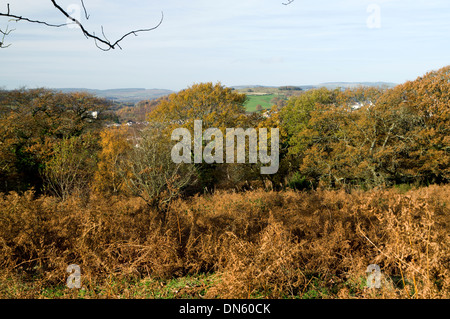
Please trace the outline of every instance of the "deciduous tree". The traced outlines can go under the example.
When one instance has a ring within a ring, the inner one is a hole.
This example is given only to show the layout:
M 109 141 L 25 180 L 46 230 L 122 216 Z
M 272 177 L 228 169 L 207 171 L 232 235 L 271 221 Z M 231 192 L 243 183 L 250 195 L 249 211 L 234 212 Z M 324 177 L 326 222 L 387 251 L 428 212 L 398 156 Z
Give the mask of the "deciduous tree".
M 13 190 L 20 191 L 33 187 L 40 192 L 42 185 L 42 177 L 41 172 L 45 165 L 45 162 L 51 158 L 55 146 L 61 139 L 84 135 L 89 132 L 97 132 L 103 123 L 102 114 L 109 106 L 109 102 L 84 93 L 65 94 L 43 89 L 23 90 L 17 90 L 0 92 L 0 130 L 1 134 L 0 155 L 2 165 L 0 173 L 4 176 L 5 180 L 0 186 L 5 191 Z M 97 117 L 93 116 L 93 112 L 98 112 Z
M 127 157 L 123 160 L 119 162 L 121 175 L 128 188 L 133 195 L 141 197 L 150 206 L 158 208 L 161 213 L 161 219 L 165 218 L 165 210 L 170 202 L 181 194 L 184 187 L 195 181 L 195 170 L 192 164 L 174 163 L 171 157 L 171 147 L 170 139 L 158 125 L 149 125 L 136 139 L 132 141 L 133 148 L 127 152 Z
M 64 138 L 55 145 L 52 156 L 45 164 L 43 171 L 46 187 L 49 191 L 63 200 L 67 199 L 71 195 L 81 195 L 85 196 L 89 195 L 89 188 L 96 166 L 96 162 L 97 144 L 94 137 L 89 134 L 81 136 L 75 136 L 68 138 Z
M 101 151 L 99 152 L 97 169 L 95 173 L 94 182 L 94 189 L 104 194 L 109 195 L 117 194 L 122 190 L 125 183 L 124 176 L 127 176 L 126 167 L 122 165 L 128 155 L 132 150 L 132 144 L 127 139 L 129 135 L 127 126 L 124 125 L 118 128 L 113 127 L 104 129 L 100 134 L 100 142 Z M 120 173 L 120 169 L 125 170 L 124 174 Z

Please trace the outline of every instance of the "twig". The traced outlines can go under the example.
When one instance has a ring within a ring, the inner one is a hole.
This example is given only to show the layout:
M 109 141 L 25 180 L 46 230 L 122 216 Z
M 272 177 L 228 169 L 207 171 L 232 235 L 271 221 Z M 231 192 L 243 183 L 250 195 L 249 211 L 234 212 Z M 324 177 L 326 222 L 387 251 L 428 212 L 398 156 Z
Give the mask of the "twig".
M 4 31 L 0 29 L 0 33 L 3 35 L 1 40 L 0 43 L 0 48 L 6 48 L 10 46 L 12 44 L 4 45 L 4 43 L 5 37 L 9 35 L 11 32 L 15 30 L 16 29 L 12 29 L 8 30 L 8 26 L 7 26 L 5 31 Z
M 391 258 L 391 256 L 390 256 L 385 253 L 375 244 L 364 234 L 359 226 L 358 225 L 358 230 L 365 239 L 370 243 L 382 254 L 386 257 L 389 258 Z M 394 255 L 394 258 L 398 260 L 398 261 L 406 266 L 410 266 L 411 265 L 407 265 L 401 258 L 396 255 Z M 414 267 L 410 267 L 413 268 L 416 272 L 420 273 L 422 272 Z
M 51 24 L 44 21 L 35 20 L 24 17 L 11 14 L 7 13 L 9 14 L 1 13 L 0 11 L 0 16 L 10 17 L 15 19 L 17 21 L 15 22 L 22 20 L 33 23 L 37 23 L 52 27 L 60 27 L 68 25 L 66 23 L 62 24 Z
M 26 260 L 22 262 L 21 262 L 13 267 L 12 269 L 14 269 L 22 265 L 23 264 L 33 262 L 39 260 L 45 259 L 49 259 L 51 257 L 37 257 L 39 258 L 29 259 L 31 260 Z
M 86 20 L 88 20 L 90 16 L 90 14 L 89 16 L 85 7 L 84 2 L 85 1 L 81 0 L 81 2 L 85 15 Z
M 73 17 L 68 13 L 54 0 L 50 0 L 55 8 L 74 24 L 78 25 L 82 32 L 85 37 L 94 39 L 95 45 L 100 49 L 104 51 L 108 51 L 117 47 L 122 49 L 119 43 L 132 34 L 136 36 L 141 32 L 148 32 L 156 29 L 162 24 L 164 17 L 163 11 L 161 13 L 161 18 L 157 25 L 151 28 L 133 30 L 125 34 L 114 42 L 109 41 L 106 37 L 102 25 L 102 30 L 103 38 L 96 36 L 94 32 L 89 32 L 83 25 L 80 21 Z M 11 13 L 10 6 L 8 2 L 7 7 L 7 11 L 5 14 L 0 12 L 0 16 L 3 16 L 13 18 L 16 22 L 21 21 L 26 21 L 32 23 L 36 23 L 45 25 L 51 27 L 60 27 L 68 25 L 72 23 L 54 24 L 17 15 Z M 80 1 L 82 5 L 86 19 L 90 19 L 88 14 L 83 0 Z M 106 48 L 101 46 L 99 45 L 106 46 Z M 4 34 L 3 30 L 1 34 Z

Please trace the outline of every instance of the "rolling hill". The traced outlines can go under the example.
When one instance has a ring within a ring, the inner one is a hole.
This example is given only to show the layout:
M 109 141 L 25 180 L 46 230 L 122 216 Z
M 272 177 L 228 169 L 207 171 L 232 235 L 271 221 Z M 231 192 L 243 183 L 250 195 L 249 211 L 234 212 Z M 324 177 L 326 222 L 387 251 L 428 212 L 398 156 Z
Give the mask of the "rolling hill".
M 77 92 L 83 91 L 94 95 L 98 97 L 104 98 L 120 103 L 124 103 L 133 104 L 143 100 L 148 100 L 155 99 L 175 92 L 170 90 L 164 89 L 156 89 L 134 88 L 130 88 L 108 89 L 104 90 L 81 88 L 57 88 L 54 90 L 60 91 L 64 93 Z

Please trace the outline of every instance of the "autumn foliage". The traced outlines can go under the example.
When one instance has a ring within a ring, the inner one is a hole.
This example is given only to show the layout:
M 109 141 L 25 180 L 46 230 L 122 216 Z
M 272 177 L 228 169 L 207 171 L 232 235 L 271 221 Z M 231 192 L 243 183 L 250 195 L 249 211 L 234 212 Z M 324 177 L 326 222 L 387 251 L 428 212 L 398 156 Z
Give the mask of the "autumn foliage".
M 343 91 L 322 89 L 308 92 L 296 98 L 292 98 L 285 108 L 281 110 L 281 125 L 287 133 L 287 140 L 290 155 L 298 160 L 299 172 L 315 185 L 321 182 L 329 186 L 360 186 L 364 187 L 387 186 L 405 183 L 418 185 L 449 182 L 450 144 L 450 118 L 448 97 L 450 93 L 448 67 L 427 74 L 423 77 L 388 90 L 370 89 L 357 89 Z
M 299 298 L 303 297 L 348 298 L 448 298 L 450 290 L 448 233 L 450 224 L 449 215 L 449 186 L 432 186 L 404 193 L 392 190 L 347 193 L 343 191 L 285 192 L 250 191 L 245 193 L 223 192 L 173 202 L 167 212 L 167 223 L 161 224 L 157 213 L 138 198 L 125 199 L 96 197 L 86 205 L 75 198 L 62 202 L 50 197 L 35 198 L 30 191 L 22 197 L 14 193 L 0 197 L 0 268 L 0 297 L 36 297 L 41 289 L 48 287 L 60 287 L 66 297 L 76 297 L 76 292 L 64 287 L 67 275 L 64 269 L 71 263 L 79 264 L 82 270 L 82 284 L 94 298 L 106 298 L 105 291 L 111 291 L 113 282 L 133 281 L 137 283 L 152 278 L 164 281 L 174 277 L 213 274 L 218 278 L 202 295 L 209 298 Z M 379 264 L 383 275 L 383 286 L 380 290 L 367 289 L 366 284 L 366 270 L 369 264 Z M 14 292 L 8 288 L 7 282 L 21 282 L 28 288 Z M 126 295 L 125 286 L 118 285 L 115 296 Z M 198 290 L 192 289 L 193 297 L 198 297 Z
M 84 93 L 64 94 L 44 89 L 0 91 L 0 297 L 40 297 L 43 290 L 59 287 L 63 297 L 76 298 L 79 292 L 65 288 L 66 268 L 69 264 L 81 265 L 83 286 L 92 298 L 115 297 L 155 296 L 159 284 L 175 278 L 206 276 L 212 280 L 206 287 L 184 291 L 191 297 L 222 298 L 450 298 L 450 280 L 448 235 L 450 222 L 449 198 L 450 160 L 450 66 L 392 88 L 317 89 L 296 93 L 284 104 L 275 105 L 263 115 L 259 112 L 248 114 L 244 107 L 246 96 L 220 84 L 200 83 L 137 110 L 141 117 L 146 109 L 146 125 L 108 127 L 120 113 L 113 114 L 109 102 Z M 175 164 L 171 159 L 171 131 L 179 126 L 193 130 L 194 120 L 202 120 L 205 128 L 280 128 L 280 165 L 277 174 L 261 176 L 258 164 Z M 378 264 L 382 272 L 382 288 L 377 290 L 366 288 L 367 266 Z M 127 117 L 135 111 L 126 110 Z

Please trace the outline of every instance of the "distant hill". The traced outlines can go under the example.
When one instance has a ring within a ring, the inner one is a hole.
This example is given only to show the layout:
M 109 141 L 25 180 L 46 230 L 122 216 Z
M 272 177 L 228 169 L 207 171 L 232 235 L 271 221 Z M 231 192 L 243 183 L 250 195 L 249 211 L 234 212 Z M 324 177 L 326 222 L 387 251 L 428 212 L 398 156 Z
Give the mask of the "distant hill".
M 252 88 L 277 88 L 277 86 L 271 86 L 255 85 L 238 85 L 236 86 L 231 86 L 231 88 L 238 90 Z
M 375 87 L 388 87 L 388 88 L 396 86 L 397 84 L 389 82 L 325 82 L 327 83 L 322 83 L 314 86 L 317 87 L 325 87 L 330 89 L 339 88 L 337 87 L 346 88 L 351 88 L 360 86 Z
M 170 90 L 164 89 L 155 89 L 133 88 L 108 89 L 104 90 L 81 88 L 57 88 L 54 90 L 60 91 L 64 93 L 77 92 L 86 92 L 94 95 L 98 97 L 104 98 L 115 101 L 121 103 L 136 103 L 143 100 L 149 100 L 156 99 L 163 96 L 168 95 L 174 92 Z
M 282 90 L 283 88 L 290 87 L 297 87 L 306 90 L 317 88 L 324 87 L 331 89 L 338 88 L 338 87 L 345 88 L 349 88 L 361 86 L 376 87 L 393 87 L 397 85 L 397 84 L 389 82 L 324 82 L 326 83 L 321 83 L 313 85 L 312 84 L 308 85 L 282 86 L 274 86 L 252 85 L 245 85 L 231 86 L 235 89 L 241 91 L 248 91 L 248 89 L 256 89 L 256 91 L 265 91 L 269 92 L 272 89 L 278 89 Z
M 78 88 L 56 88 L 55 90 L 65 93 L 76 92 L 85 92 L 120 103 L 131 104 L 135 104 L 141 101 L 153 100 L 170 94 L 176 92 L 171 90 L 165 89 L 126 88 L 100 90 L 98 89 Z M 320 84 L 310 85 L 286 86 L 276 87 L 278 86 L 248 85 L 231 86 L 233 88 L 244 93 L 257 92 L 262 92 L 267 94 L 280 93 L 280 91 L 286 91 L 286 88 L 298 88 L 302 90 L 307 90 L 315 88 L 324 87 L 331 89 L 339 87 L 344 88 L 349 88 L 359 86 L 393 87 L 397 84 L 386 82 L 328 82 Z

